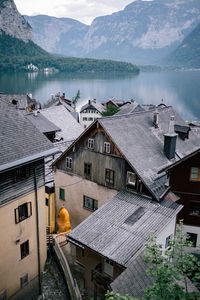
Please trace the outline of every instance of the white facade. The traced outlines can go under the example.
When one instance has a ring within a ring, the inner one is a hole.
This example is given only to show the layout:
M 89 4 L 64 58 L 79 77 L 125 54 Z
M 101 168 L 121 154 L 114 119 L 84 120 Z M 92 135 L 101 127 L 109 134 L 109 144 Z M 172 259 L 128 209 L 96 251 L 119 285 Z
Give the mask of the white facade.
M 92 122 L 98 118 L 101 118 L 102 117 L 100 112 L 94 108 L 87 108 L 83 110 L 80 114 L 80 124 L 85 128 L 87 128 Z
M 174 237 L 176 222 L 176 215 L 170 222 L 162 231 L 157 237 L 157 243 L 162 245 L 162 249 L 163 251 L 167 249 L 167 243 L 166 245 L 167 240 L 170 236 L 172 238 Z

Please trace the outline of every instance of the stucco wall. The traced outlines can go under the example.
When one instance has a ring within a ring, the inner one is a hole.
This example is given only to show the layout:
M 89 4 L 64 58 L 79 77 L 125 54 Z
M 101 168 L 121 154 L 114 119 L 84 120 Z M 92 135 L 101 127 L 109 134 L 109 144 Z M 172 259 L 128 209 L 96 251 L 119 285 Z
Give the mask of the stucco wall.
M 33 192 L 25 196 L 17 199 L 0 208 L 0 224 L 1 232 L 0 255 L 0 291 L 6 288 L 8 297 L 17 292 L 21 288 L 20 283 L 20 277 L 21 277 L 28 273 L 28 282 L 38 275 L 37 241 L 36 230 L 36 216 L 35 193 Z M 39 225 L 40 237 L 41 272 L 43 270 L 46 259 L 46 230 L 45 207 L 45 201 L 44 186 L 38 190 Z M 15 225 L 15 209 L 26 202 L 32 202 L 32 216 Z M 22 259 L 21 260 L 20 245 L 28 240 L 29 240 L 29 255 Z
M 60 208 L 64 207 L 68 210 L 70 217 L 70 221 L 73 229 L 92 213 L 92 212 L 88 210 L 83 207 L 83 194 L 98 201 L 98 208 L 115 195 L 117 192 L 116 190 L 110 189 L 99 185 L 95 183 L 75 175 L 71 175 L 63 172 L 57 169 L 54 176 L 55 180 L 56 207 L 56 216 L 57 218 Z M 65 200 L 59 199 L 59 188 L 65 189 Z
M 166 226 L 162 231 L 157 237 L 157 243 L 162 245 L 162 250 L 165 250 L 166 238 L 171 235 L 175 236 L 174 235 L 175 231 L 176 219 L 176 215 L 170 222 L 170 223 L 166 225 Z

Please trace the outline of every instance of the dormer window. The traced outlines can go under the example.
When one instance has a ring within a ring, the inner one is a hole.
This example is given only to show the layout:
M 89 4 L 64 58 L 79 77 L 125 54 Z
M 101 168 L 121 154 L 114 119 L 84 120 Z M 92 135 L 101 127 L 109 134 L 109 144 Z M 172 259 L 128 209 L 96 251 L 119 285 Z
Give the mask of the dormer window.
M 94 149 L 94 139 L 89 138 L 88 141 L 88 148 L 90 149 Z
M 135 186 L 136 184 L 136 174 L 132 172 L 127 172 L 127 184 L 130 185 Z
M 104 152 L 106 153 L 110 153 L 110 143 L 108 142 L 104 142 Z
M 66 168 L 71 169 L 72 167 L 72 158 L 70 157 L 66 157 Z

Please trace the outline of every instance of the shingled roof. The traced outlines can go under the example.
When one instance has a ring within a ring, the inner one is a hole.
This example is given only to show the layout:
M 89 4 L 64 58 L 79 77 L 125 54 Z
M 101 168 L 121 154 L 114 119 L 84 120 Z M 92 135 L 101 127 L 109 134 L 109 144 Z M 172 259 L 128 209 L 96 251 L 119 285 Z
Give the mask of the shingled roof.
M 49 133 L 61 131 L 61 129 L 53 123 L 50 121 L 38 111 L 39 112 L 35 111 L 37 112 L 26 114 L 25 116 L 34 126 L 40 130 L 40 132 L 45 133 Z
M 97 210 L 80 224 L 72 230 L 72 232 L 68 235 L 69 239 L 85 246 L 108 258 L 122 266 L 127 267 L 130 261 L 140 250 L 144 248 L 151 231 L 157 236 L 178 213 L 183 206 L 171 201 L 163 200 L 159 203 L 153 201 L 147 197 L 137 194 L 125 191 L 121 191 Z
M 168 133 L 170 117 L 174 115 L 175 125 L 186 126 L 185 121 L 174 111 L 172 107 L 167 107 L 164 106 L 157 108 L 159 115 L 159 123 L 157 129 L 153 124 L 153 116 L 155 109 L 125 115 L 109 117 L 98 119 L 99 122 L 124 156 L 157 200 L 162 196 L 165 190 L 165 174 L 162 170 L 185 158 L 200 149 L 200 131 L 195 128 L 191 128 L 188 139 L 183 140 L 180 136 L 177 137 L 175 158 L 170 160 L 166 156 L 164 153 L 164 134 Z
M 0 99 L 0 109 L 1 113 L 0 122 L 0 171 L 2 171 L 22 164 L 29 161 L 32 161 L 39 158 L 48 156 L 57 153 L 58 151 L 49 140 L 30 123 L 24 116 L 15 106 L 4 101 Z

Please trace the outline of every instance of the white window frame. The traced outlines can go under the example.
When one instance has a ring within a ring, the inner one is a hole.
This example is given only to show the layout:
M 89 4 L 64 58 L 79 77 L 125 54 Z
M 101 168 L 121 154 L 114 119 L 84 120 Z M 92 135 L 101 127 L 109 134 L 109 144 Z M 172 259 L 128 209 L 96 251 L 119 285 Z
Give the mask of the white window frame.
M 72 158 L 70 157 L 66 157 L 66 168 L 68 169 L 72 169 Z
M 127 171 L 127 184 L 129 185 L 136 186 L 136 174 L 133 172 Z M 135 181 L 134 182 L 130 180 L 130 176 L 133 175 L 135 176 Z
M 110 143 L 108 142 L 104 142 L 104 152 L 106 153 L 110 153 Z
M 88 140 L 88 148 L 90 149 L 94 149 L 94 139 L 90 138 Z
M 170 235 L 166 237 L 165 245 L 165 249 L 170 249 L 170 245 L 169 244 L 171 241 L 173 237 L 173 234 Z

